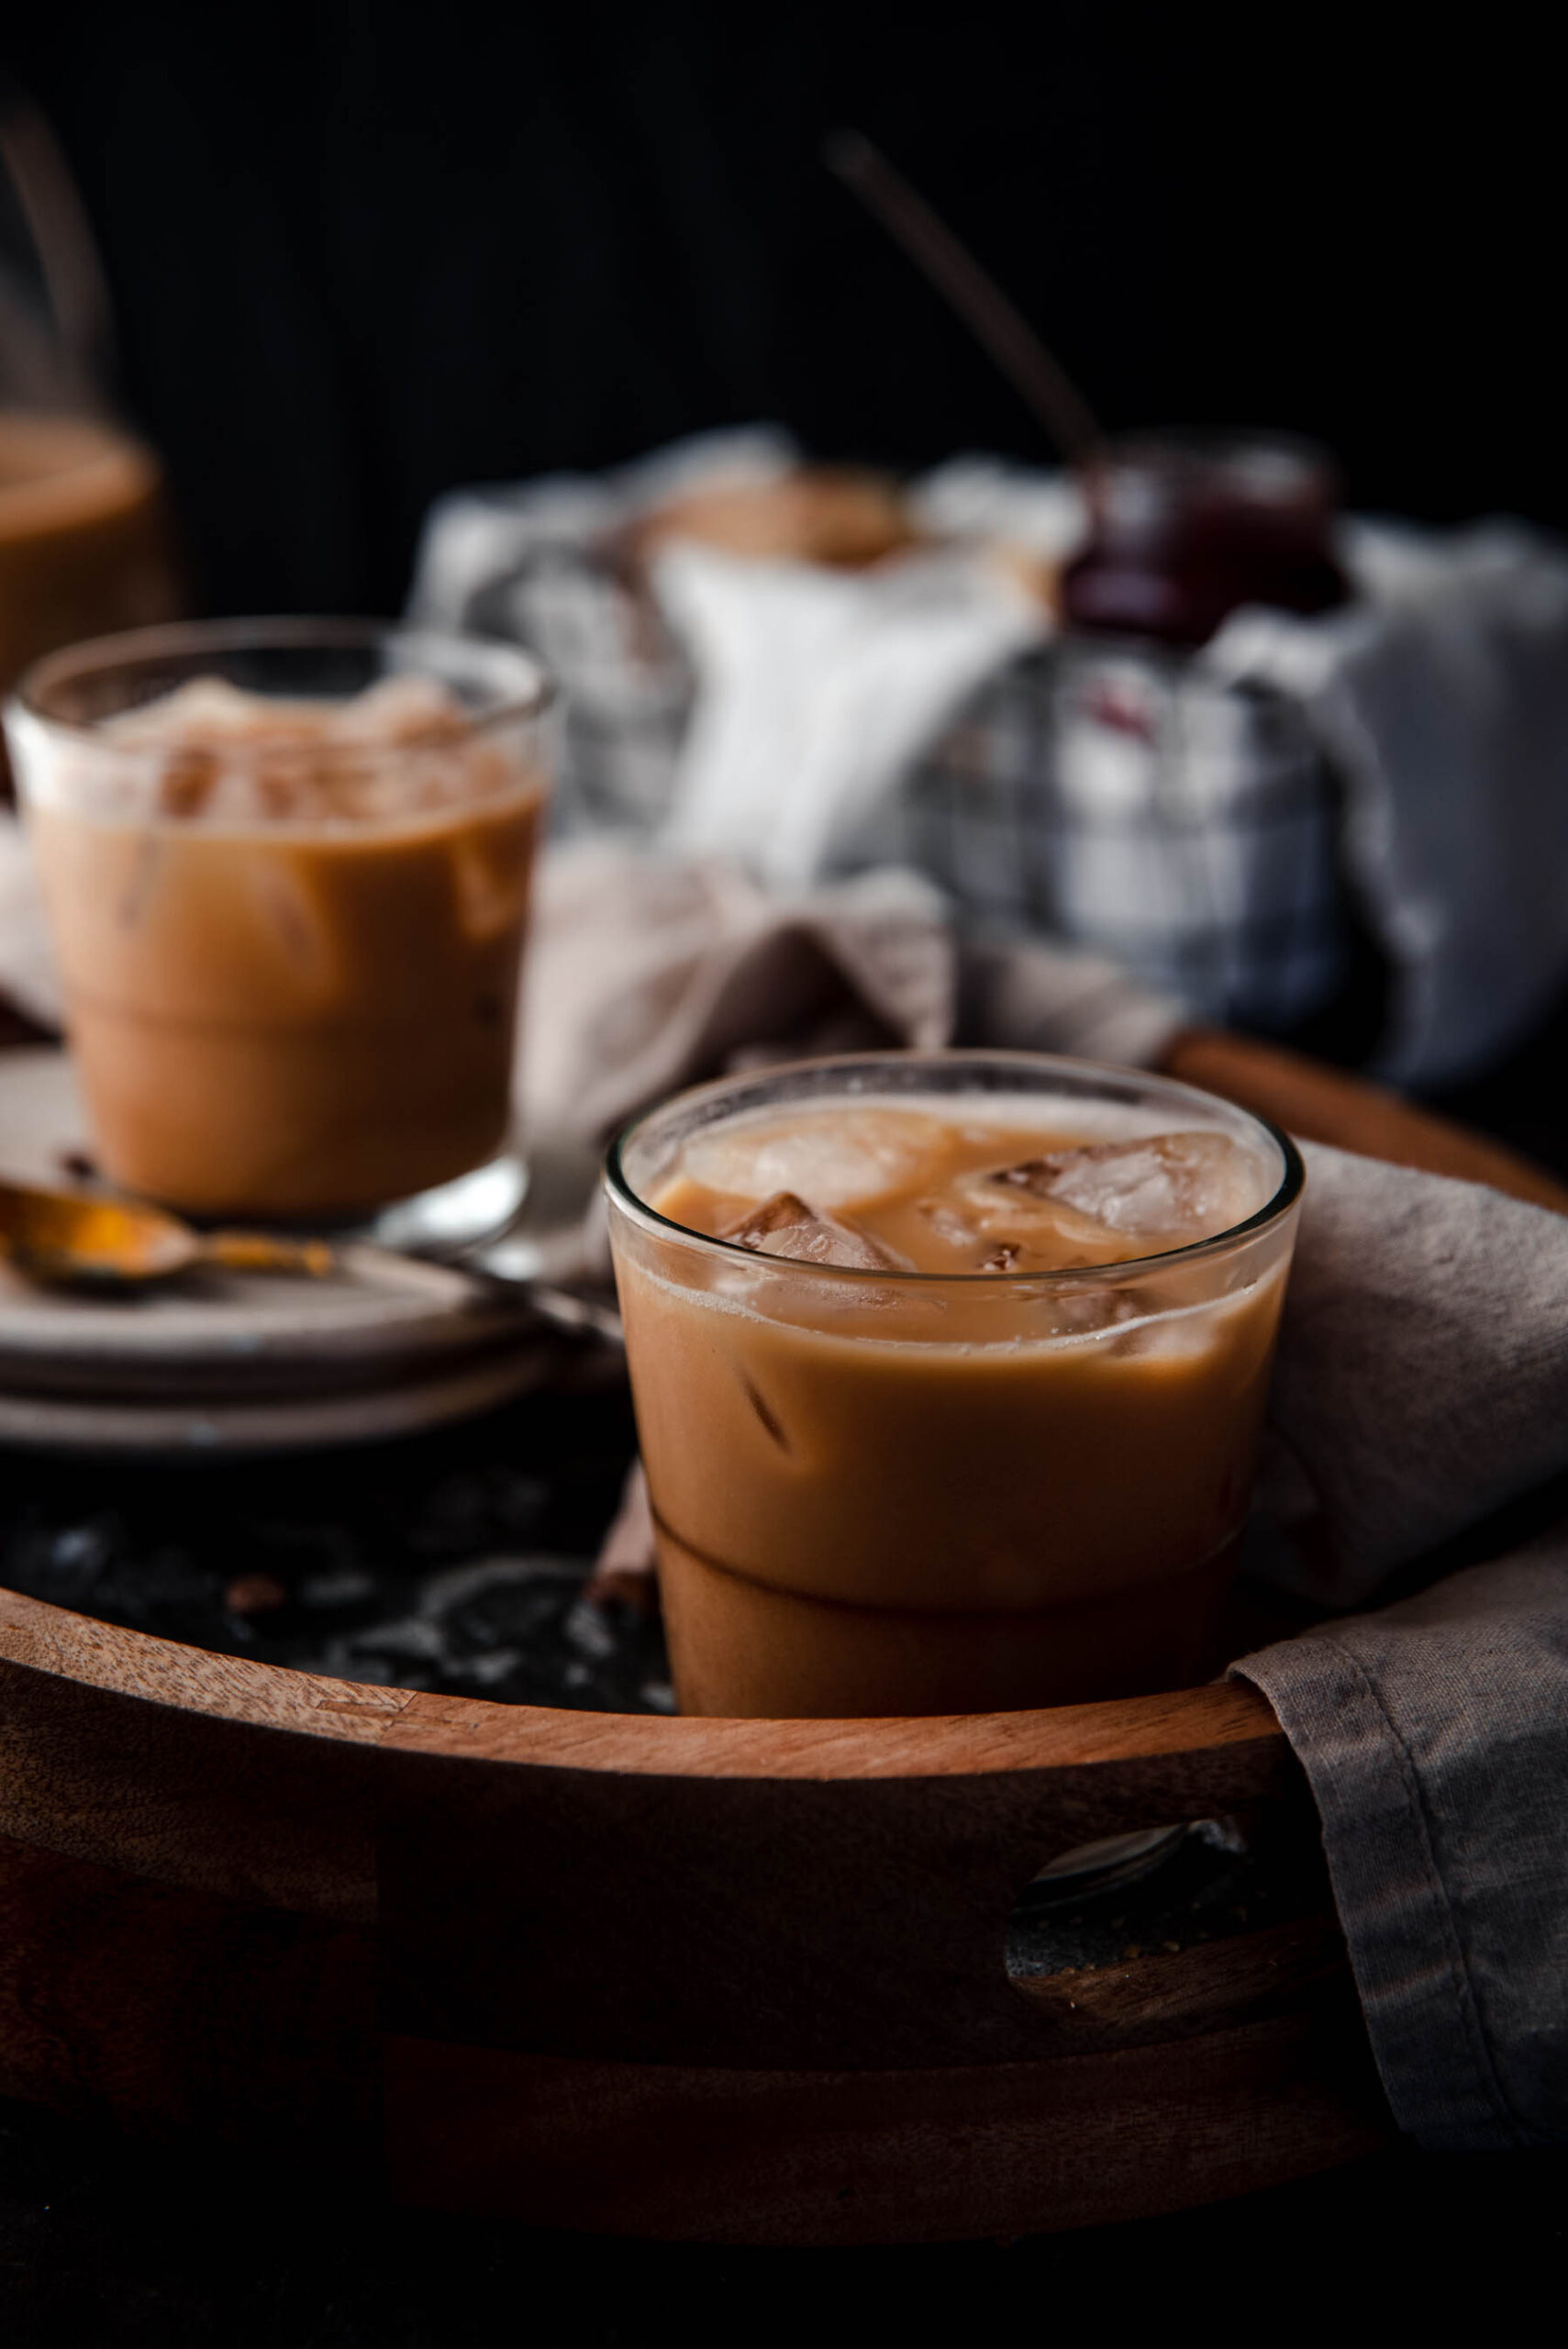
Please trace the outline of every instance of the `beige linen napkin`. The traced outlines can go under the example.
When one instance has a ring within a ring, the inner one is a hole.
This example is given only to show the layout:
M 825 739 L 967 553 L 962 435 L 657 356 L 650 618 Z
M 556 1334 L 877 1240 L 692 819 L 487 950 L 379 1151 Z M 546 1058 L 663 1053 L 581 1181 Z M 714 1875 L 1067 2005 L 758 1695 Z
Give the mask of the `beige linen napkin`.
M 1303 1223 L 1283 1328 L 1251 1562 L 1329 1606 L 1364 1604 L 1393 1586 L 1419 1595 L 1333 1620 L 1232 1666 L 1267 1694 L 1304 1765 L 1320 1813 L 1335 1895 L 1382 2078 L 1397 2122 L 1429 2147 L 1477 2151 L 1568 2141 L 1568 1219 L 1481 1187 L 1308 1146 Z
M 770 894 L 734 865 L 714 858 L 678 863 L 604 841 L 567 844 L 544 859 L 528 960 L 519 1076 L 526 1127 L 535 1135 L 602 1142 L 634 1110 L 684 1085 L 760 1060 L 900 1045 L 928 1050 L 963 1041 L 1150 1064 L 1182 1024 L 1180 1008 L 1142 989 L 1102 957 L 1031 941 L 958 941 L 937 888 L 916 873 L 887 868 L 797 893 Z

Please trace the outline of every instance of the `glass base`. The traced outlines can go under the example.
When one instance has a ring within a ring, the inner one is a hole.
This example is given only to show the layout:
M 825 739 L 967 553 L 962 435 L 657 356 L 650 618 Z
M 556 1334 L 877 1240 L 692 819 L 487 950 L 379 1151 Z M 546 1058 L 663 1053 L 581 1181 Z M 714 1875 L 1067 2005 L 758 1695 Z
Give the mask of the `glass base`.
M 343 1236 L 361 1239 L 395 1251 L 438 1260 L 460 1257 L 500 1237 L 518 1215 L 528 1192 L 528 1166 L 517 1148 L 509 1147 L 485 1163 L 447 1183 L 377 1209 Z

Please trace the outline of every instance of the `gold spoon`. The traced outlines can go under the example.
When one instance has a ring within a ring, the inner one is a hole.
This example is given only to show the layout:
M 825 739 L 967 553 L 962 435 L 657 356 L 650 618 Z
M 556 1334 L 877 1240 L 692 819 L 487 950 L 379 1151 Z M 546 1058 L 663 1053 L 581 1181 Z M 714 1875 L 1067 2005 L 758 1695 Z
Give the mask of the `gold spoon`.
M 295 1273 L 319 1279 L 348 1267 L 329 1242 L 227 1229 L 200 1233 L 175 1215 L 144 1202 L 61 1191 L 0 1180 L 0 1254 L 25 1276 L 47 1285 L 132 1292 L 202 1266 L 235 1271 Z M 484 1288 L 515 1297 L 562 1330 L 622 1343 L 619 1319 L 611 1308 L 543 1283 L 498 1273 L 479 1263 L 457 1265 Z
M 0 1253 L 26 1276 L 52 1284 L 131 1288 L 163 1280 L 202 1264 L 231 1270 L 294 1272 L 322 1278 L 335 1268 L 334 1252 L 327 1242 L 314 1240 L 296 1241 L 259 1233 L 225 1230 L 201 1234 L 172 1214 L 139 1202 L 70 1193 L 0 1181 Z

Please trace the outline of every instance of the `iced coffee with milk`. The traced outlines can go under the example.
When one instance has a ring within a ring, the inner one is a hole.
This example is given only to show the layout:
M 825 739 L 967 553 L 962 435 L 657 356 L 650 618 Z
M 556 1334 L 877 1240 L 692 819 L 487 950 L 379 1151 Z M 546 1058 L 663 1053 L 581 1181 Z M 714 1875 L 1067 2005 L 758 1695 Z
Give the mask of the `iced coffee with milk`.
M 130 436 L 96 418 L 0 406 L 0 691 L 6 690 L 34 658 L 54 648 L 94 634 L 170 618 L 181 605 L 160 466 L 151 452 Z
M 506 648 L 304 623 L 258 634 L 192 628 L 76 649 L 39 664 L 13 704 L 9 729 L 66 996 L 71 1041 L 103 1171 L 117 1183 L 199 1216 L 341 1219 L 432 1191 L 492 1162 L 506 1144 L 520 956 L 545 791 L 542 680 L 531 662 Z
M 1296 1220 L 1301 1166 L 1288 1141 L 1237 1108 L 1165 1079 L 1024 1054 L 948 1054 L 813 1063 L 699 1089 L 639 1120 L 611 1154 L 611 1230 L 678 1701 L 697 1714 L 844 1716 L 1007 1709 L 1187 1685 L 1215 1669 L 1217 1625 L 1248 1499 Z

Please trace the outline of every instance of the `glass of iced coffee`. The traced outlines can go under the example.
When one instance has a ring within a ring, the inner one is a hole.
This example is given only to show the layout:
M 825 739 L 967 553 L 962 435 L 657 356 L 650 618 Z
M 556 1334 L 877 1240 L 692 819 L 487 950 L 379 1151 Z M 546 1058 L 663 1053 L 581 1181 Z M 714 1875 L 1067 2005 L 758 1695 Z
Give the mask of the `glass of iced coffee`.
M 119 429 L 95 417 L 17 409 L 0 398 L 0 692 L 6 690 L 36 656 L 90 634 L 173 618 L 182 601 L 160 466 L 150 451 Z
M 74 647 L 35 664 L 12 700 L 6 723 L 62 975 L 70 1035 L 103 1173 L 115 1183 L 195 1215 L 358 1226 L 405 1244 L 463 1244 L 506 1222 L 526 1182 L 511 1132 L 511 1085 L 520 959 L 549 767 L 550 687 L 535 662 L 512 647 L 351 621 L 283 620 L 162 628 Z
M 1215 1670 L 1218 1627 L 1248 1499 L 1302 1183 L 1300 1159 L 1285 1136 L 1221 1100 L 1151 1074 L 1042 1056 L 990 1052 L 873 1055 L 798 1064 L 702 1086 L 646 1115 L 615 1146 L 607 1170 L 610 1226 L 677 1698 L 694 1714 L 831 1717 L 1010 1709 L 1185 1686 Z

